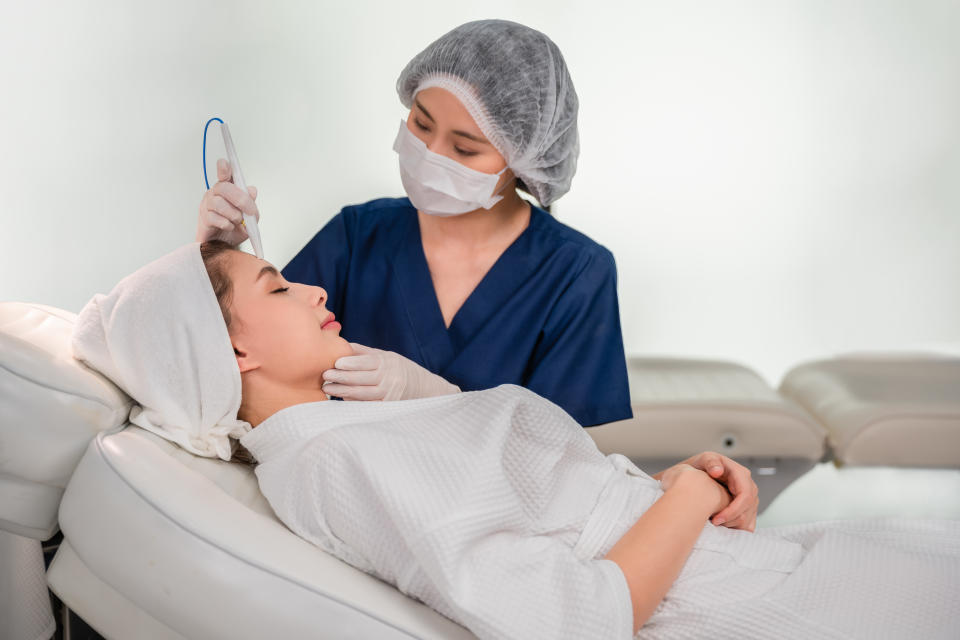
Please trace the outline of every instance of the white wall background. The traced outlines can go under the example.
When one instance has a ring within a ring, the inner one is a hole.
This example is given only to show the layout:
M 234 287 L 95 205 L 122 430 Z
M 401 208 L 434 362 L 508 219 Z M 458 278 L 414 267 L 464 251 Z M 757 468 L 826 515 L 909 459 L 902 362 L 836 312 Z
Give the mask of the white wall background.
M 200 158 L 202 125 L 211 115 L 223 116 L 231 125 L 248 182 L 258 186 L 266 257 L 281 266 L 343 205 L 402 193 L 391 145 L 402 110 L 393 86 L 404 63 L 439 35 L 464 21 L 495 16 L 524 22 L 552 36 L 566 56 L 581 102 L 582 154 L 572 191 L 556 205 L 556 216 L 610 248 L 618 260 L 624 337 L 628 354 L 664 354 L 731 358 L 755 368 L 772 383 L 800 360 L 846 350 L 931 348 L 960 351 L 960 3 L 944 0 L 768 0 L 599 3 L 549 0 L 453 2 L 201 2 L 193 1 L 0 2 L 0 300 L 31 300 L 78 311 L 89 297 L 138 267 L 193 238 L 203 185 Z

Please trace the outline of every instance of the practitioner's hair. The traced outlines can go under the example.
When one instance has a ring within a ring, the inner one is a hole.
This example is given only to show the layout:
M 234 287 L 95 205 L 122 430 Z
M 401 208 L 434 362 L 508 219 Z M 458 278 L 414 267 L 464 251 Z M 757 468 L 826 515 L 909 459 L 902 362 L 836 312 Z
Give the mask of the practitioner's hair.
M 237 250 L 232 246 L 223 240 L 210 240 L 200 244 L 201 256 L 220 308 L 224 321 L 229 333 L 233 320 L 230 308 L 233 290 L 232 281 L 227 273 L 225 257 L 227 252 Z M 256 458 L 236 440 L 231 461 L 251 465 L 256 465 Z M 244 412 L 242 399 L 239 414 Z M 243 419 L 241 414 L 238 418 Z

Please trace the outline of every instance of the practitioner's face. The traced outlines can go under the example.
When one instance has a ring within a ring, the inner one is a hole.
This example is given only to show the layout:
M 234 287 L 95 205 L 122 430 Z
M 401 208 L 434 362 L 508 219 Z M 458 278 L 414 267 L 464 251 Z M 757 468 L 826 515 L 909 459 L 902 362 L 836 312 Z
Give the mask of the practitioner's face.
M 347 341 L 339 336 L 340 325 L 325 307 L 327 296 L 325 290 L 319 287 L 287 282 L 271 264 L 246 253 L 231 250 L 225 254 L 226 266 L 232 285 L 230 333 L 241 373 L 256 370 L 275 381 L 293 386 L 316 386 L 324 370 L 331 369 L 338 358 L 351 354 L 352 350 Z
M 505 168 L 506 161 L 496 148 L 485 137 L 467 110 L 453 93 L 438 87 L 430 87 L 417 93 L 407 120 L 407 128 L 417 137 L 426 144 L 427 148 L 435 153 L 446 156 L 469 168 L 485 173 L 494 174 Z M 494 193 L 514 177 L 511 170 L 506 170 L 494 190 Z

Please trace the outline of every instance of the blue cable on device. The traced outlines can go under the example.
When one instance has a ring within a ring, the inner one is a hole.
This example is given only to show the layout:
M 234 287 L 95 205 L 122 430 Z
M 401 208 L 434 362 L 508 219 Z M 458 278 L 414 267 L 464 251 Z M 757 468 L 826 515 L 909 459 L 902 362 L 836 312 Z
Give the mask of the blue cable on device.
M 206 122 L 204 129 L 202 155 L 204 178 L 207 190 L 209 190 L 210 186 L 208 181 L 205 154 L 207 135 L 207 130 L 210 123 L 215 121 L 223 124 L 223 120 L 214 116 Z
M 210 123 L 216 121 L 220 123 L 225 148 L 232 171 L 232 182 L 245 193 L 249 193 L 241 171 L 235 147 L 227 124 L 221 118 L 213 117 L 205 123 L 203 141 L 202 158 L 204 177 L 207 190 L 210 190 L 206 164 L 206 147 L 207 131 Z M 264 257 L 261 238 L 256 216 L 242 212 L 242 223 L 256 255 L 260 260 Z

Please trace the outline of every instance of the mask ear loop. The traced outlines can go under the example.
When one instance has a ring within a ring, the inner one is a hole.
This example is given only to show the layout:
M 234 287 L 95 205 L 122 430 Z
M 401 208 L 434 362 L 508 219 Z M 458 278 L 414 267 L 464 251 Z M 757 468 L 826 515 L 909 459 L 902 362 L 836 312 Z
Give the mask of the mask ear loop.
M 510 181 L 506 181 L 499 189 L 492 193 L 490 197 L 496 197 L 500 195 L 506 188 Z M 495 174 L 493 175 L 501 176 L 510 168 L 507 163 L 504 168 Z M 516 175 L 514 175 L 514 180 L 516 179 Z
M 203 139 L 202 154 L 203 172 L 207 191 L 210 189 L 207 173 L 205 154 L 207 135 L 207 131 L 210 123 L 215 121 L 220 123 L 222 126 L 223 120 L 217 117 L 213 117 L 207 121 L 204 127 Z

